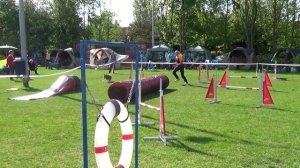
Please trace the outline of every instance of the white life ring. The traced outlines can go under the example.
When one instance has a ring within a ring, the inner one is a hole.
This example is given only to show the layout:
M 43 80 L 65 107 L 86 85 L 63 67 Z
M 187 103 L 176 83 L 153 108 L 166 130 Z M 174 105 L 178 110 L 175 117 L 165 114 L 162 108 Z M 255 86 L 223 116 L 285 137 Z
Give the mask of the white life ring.
M 102 109 L 96 125 L 95 134 L 94 144 L 95 148 L 95 155 L 98 168 L 113 168 L 109 155 L 108 150 L 108 140 L 109 128 L 112 121 L 115 116 L 119 121 L 121 126 L 122 138 L 122 149 L 120 157 L 118 164 L 115 168 L 129 168 L 131 162 L 133 150 L 133 131 L 131 122 L 128 111 L 124 105 L 118 100 L 112 99 L 104 105 L 103 109 Z

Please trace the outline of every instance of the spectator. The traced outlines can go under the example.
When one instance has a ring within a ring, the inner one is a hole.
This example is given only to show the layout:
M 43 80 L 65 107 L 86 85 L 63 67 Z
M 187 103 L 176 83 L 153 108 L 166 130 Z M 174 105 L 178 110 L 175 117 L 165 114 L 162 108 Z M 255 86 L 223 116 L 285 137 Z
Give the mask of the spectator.
M 14 55 L 13 50 L 9 50 L 9 53 L 6 60 L 7 60 L 7 65 L 10 71 L 10 75 L 14 75 L 15 74 L 14 63 Z M 10 80 L 13 80 L 13 77 L 10 77 Z
M 45 65 L 46 69 L 50 67 L 49 66 L 51 62 L 51 58 L 50 51 L 48 50 L 46 51 L 45 60 Z
M 111 57 L 111 62 L 109 72 L 110 75 L 111 71 L 114 73 L 115 66 L 116 62 L 116 53 L 114 52 L 112 52 Z
M 37 71 L 38 67 L 36 63 L 35 63 L 33 59 L 29 59 L 28 66 L 29 64 L 29 73 L 28 73 L 30 76 L 30 71 L 34 71 L 35 73 L 35 75 L 39 75 Z

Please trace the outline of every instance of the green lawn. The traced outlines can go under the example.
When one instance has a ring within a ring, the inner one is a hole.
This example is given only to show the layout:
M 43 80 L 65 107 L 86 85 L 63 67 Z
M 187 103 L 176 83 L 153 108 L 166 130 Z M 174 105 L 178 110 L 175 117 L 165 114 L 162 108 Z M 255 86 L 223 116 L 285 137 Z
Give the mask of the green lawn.
M 300 167 L 300 90 L 298 85 L 300 81 L 299 73 L 277 74 L 281 78 L 286 78 L 286 80 L 272 80 L 273 87 L 269 89 L 275 104 L 274 108 L 270 107 L 256 108 L 259 104 L 259 92 L 254 90 L 234 90 L 218 89 L 218 96 L 219 104 L 210 104 L 209 100 L 205 100 L 208 84 L 196 82 L 198 74 L 196 70 L 186 70 L 186 75 L 191 86 L 183 86 L 183 81 L 175 82 L 171 71 L 163 70 L 156 70 L 152 71 L 145 71 L 145 77 L 157 74 L 166 74 L 171 82 L 164 92 L 166 125 L 167 135 L 178 135 L 178 140 L 169 140 L 166 147 L 161 141 L 146 141 L 142 137 L 158 135 L 159 121 L 159 113 L 142 107 L 142 122 L 155 122 L 155 125 L 148 127 L 139 127 L 139 167 L 144 168 L 162 167 L 166 168 L 181 167 L 273 167 L 290 167 L 295 168 Z M 59 76 L 43 78 L 35 78 L 30 81 L 30 88 L 24 88 L 20 79 L 12 81 L 6 78 L 0 78 L 0 99 L 1 105 L 0 116 L 0 167 L 6 168 L 23 167 L 50 167 L 54 168 L 61 167 L 83 167 L 82 140 L 81 93 L 73 93 L 32 101 L 17 101 L 7 100 L 11 97 L 36 93 L 49 87 Z M 109 100 L 107 90 L 111 83 L 103 82 L 103 74 L 109 70 L 90 70 L 86 70 L 88 87 L 87 98 L 89 167 L 97 167 L 94 155 L 94 133 L 98 112 L 97 108 L 103 105 Z M 109 136 L 109 149 L 111 159 L 114 165 L 118 162 L 121 145 L 121 138 L 120 127 L 117 120 L 113 120 Z M 233 85 L 258 87 L 257 79 L 230 79 L 228 84 Z M 157 106 L 159 105 L 158 92 L 141 97 L 144 102 Z M 129 70 L 117 70 L 113 78 L 115 82 L 129 79 Z M 246 76 L 255 75 L 255 71 L 236 71 L 232 70 L 229 74 Z M 50 74 L 60 72 L 64 70 L 47 70 L 43 67 L 39 67 L 39 74 Z M 129 111 L 134 122 L 135 104 L 129 104 Z M 80 76 L 80 69 L 67 73 Z M 10 92 L 5 89 L 17 87 L 18 91 Z M 224 70 L 219 70 L 217 74 L 220 80 Z M 130 166 L 134 167 L 134 155 Z M 205 78 L 205 71 L 201 76 Z M 271 72 L 270 79 L 274 78 Z

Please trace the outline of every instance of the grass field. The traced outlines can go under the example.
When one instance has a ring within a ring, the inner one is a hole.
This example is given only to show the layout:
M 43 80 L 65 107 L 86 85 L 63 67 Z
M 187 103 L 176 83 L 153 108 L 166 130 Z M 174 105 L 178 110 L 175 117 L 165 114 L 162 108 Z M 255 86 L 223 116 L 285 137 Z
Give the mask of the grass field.
M 186 75 L 191 86 L 183 86 L 183 81 L 175 82 L 171 71 L 163 70 L 156 70 L 152 71 L 145 71 L 145 77 L 157 74 L 166 74 L 171 82 L 164 92 L 166 125 L 167 135 L 177 135 L 179 139 L 170 141 L 165 147 L 161 141 L 147 141 L 142 138 L 148 136 L 158 136 L 159 114 L 146 108 L 142 108 L 142 122 L 156 122 L 152 127 L 139 127 L 139 167 L 144 168 L 164 167 L 162 168 L 185 167 L 279 167 L 300 168 L 300 89 L 298 85 L 300 81 L 299 73 L 278 74 L 279 78 L 283 78 L 287 80 L 272 80 L 273 87 L 269 89 L 276 107 L 255 108 L 259 105 L 259 92 L 252 90 L 226 90 L 218 89 L 218 98 L 221 102 L 217 104 L 212 104 L 204 98 L 209 84 L 197 83 L 197 70 L 186 70 Z M 12 101 L 7 98 L 35 93 L 48 88 L 59 76 L 43 78 L 35 78 L 30 81 L 30 88 L 24 88 L 20 79 L 11 82 L 8 78 L 0 79 L 0 100 L 1 104 L 0 117 L 0 168 L 29 167 L 50 167 L 54 168 L 61 167 L 83 167 L 82 138 L 81 93 L 73 93 L 32 101 Z M 103 106 L 108 100 L 107 89 L 111 83 L 104 82 L 102 76 L 108 70 L 87 70 L 87 99 L 89 167 L 96 167 L 94 152 L 94 133 L 99 106 Z M 121 137 L 120 128 L 117 120 L 113 120 L 109 136 L 109 152 L 113 164 L 117 164 L 121 146 Z M 229 84 L 233 85 L 258 87 L 258 79 L 230 79 Z M 159 91 L 142 97 L 143 102 L 157 106 L 159 105 Z M 130 70 L 117 70 L 113 78 L 114 82 L 128 79 Z M 230 71 L 230 75 L 255 75 L 255 71 Z M 40 66 L 39 74 L 50 74 L 60 72 L 64 70 L 47 70 Z M 134 118 L 135 105 L 131 103 L 128 108 L 133 122 Z M 18 91 L 11 92 L 5 90 L 17 86 Z M 224 70 L 218 70 L 218 79 L 221 79 Z M 80 76 L 80 70 L 67 73 Z M 134 155 L 131 164 L 134 168 Z M 270 79 L 274 75 L 270 73 Z

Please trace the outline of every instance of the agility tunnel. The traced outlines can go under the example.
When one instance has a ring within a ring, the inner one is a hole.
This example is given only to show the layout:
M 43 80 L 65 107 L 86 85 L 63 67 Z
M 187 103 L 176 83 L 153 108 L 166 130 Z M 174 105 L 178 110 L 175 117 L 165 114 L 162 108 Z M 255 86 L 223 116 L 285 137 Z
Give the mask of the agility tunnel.
M 122 103 L 126 103 L 129 97 L 130 96 L 132 96 L 129 98 L 133 99 L 135 94 L 135 87 L 134 80 L 125 80 L 127 81 L 117 82 L 113 83 L 108 89 L 108 95 L 110 99 L 116 99 L 122 102 Z M 154 75 L 154 76 L 142 78 L 141 81 L 141 94 L 142 96 L 147 94 L 155 92 L 160 90 L 160 78 L 162 81 L 162 89 L 163 89 L 167 88 L 169 84 L 169 80 L 167 76 L 163 75 Z M 129 94 L 132 92 L 132 95 Z
M 60 95 L 65 93 L 76 92 L 81 91 L 81 83 L 80 79 L 76 76 L 70 75 L 71 76 L 62 75 L 47 89 L 35 94 L 30 95 L 18 96 L 19 97 L 8 98 L 11 100 L 33 100 L 50 97 L 51 96 Z

